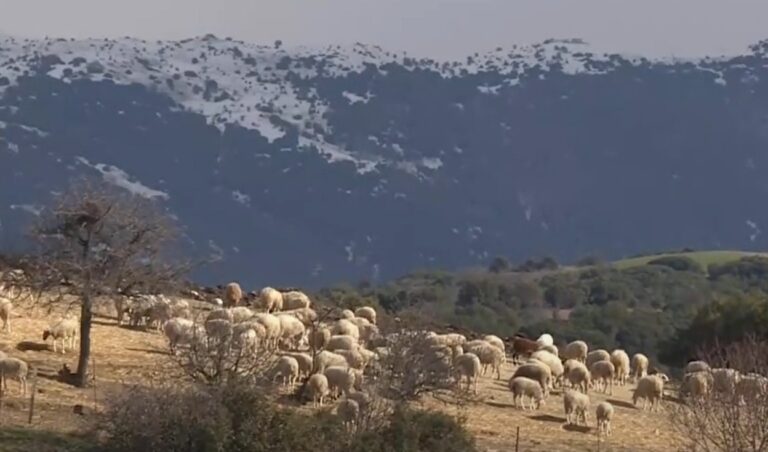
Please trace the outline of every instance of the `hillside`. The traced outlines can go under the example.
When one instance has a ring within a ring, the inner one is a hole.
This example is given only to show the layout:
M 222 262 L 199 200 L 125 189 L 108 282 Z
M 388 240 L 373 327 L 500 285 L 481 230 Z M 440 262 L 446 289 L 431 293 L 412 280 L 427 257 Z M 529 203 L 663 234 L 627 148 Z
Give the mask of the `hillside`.
M 664 253 L 637 257 L 620 260 L 612 263 L 616 267 L 621 269 L 647 265 L 650 261 L 664 257 L 679 257 L 688 258 L 705 268 L 713 264 L 722 264 L 736 261 L 745 257 L 767 257 L 766 253 L 749 252 L 739 251 L 702 251 L 671 253 Z
M 596 54 L 580 40 L 554 41 L 475 54 L 455 63 L 420 59 L 368 45 L 319 49 L 256 45 L 208 35 L 183 41 L 20 39 L 0 35 L 0 165 L 7 170 L 0 182 L 0 246 L 17 249 L 23 228 L 70 178 L 82 174 L 94 175 L 134 193 L 163 203 L 185 228 L 187 252 L 217 261 L 194 276 L 203 281 L 238 280 L 250 286 L 273 284 L 317 287 L 341 280 L 388 280 L 413 269 L 437 266 L 452 269 L 486 264 L 494 255 L 522 257 L 551 255 L 563 263 L 591 253 L 612 260 L 650 249 L 762 249 L 768 242 L 761 229 L 768 221 L 764 207 L 768 102 L 768 42 L 758 43 L 741 56 L 695 60 L 650 60 L 638 57 Z

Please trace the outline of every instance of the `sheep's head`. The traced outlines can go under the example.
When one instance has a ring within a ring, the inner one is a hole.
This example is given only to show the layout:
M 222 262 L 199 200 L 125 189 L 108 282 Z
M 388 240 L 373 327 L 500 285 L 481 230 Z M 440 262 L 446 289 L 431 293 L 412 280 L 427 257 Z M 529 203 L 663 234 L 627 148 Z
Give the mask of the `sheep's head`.
M 46 341 L 47 339 L 50 335 L 51 334 L 49 329 L 45 329 L 42 337 L 43 341 Z

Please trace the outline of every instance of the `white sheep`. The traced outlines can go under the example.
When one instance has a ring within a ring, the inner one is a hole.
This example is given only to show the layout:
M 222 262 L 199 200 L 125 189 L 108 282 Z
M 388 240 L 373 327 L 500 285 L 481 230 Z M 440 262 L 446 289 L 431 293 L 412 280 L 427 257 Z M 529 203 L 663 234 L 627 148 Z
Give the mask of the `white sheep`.
M 42 337 L 45 342 L 49 336 L 53 338 L 53 352 L 55 353 L 57 349 L 56 345 L 58 341 L 61 341 L 61 352 L 62 354 L 66 353 L 67 345 L 69 345 L 70 349 L 74 349 L 75 343 L 77 336 L 79 325 L 77 319 L 68 317 L 68 318 L 59 319 L 58 321 L 53 323 L 43 331 Z
M 287 352 L 282 354 L 285 356 L 289 356 L 295 358 L 299 366 L 299 372 L 300 376 L 308 376 L 312 371 L 313 366 L 313 362 L 312 358 L 309 354 L 300 352 Z
M 684 370 L 684 373 L 687 374 L 702 371 L 710 371 L 710 366 L 706 362 L 698 360 L 699 361 L 692 361 L 687 364 Z
M 610 361 L 610 354 L 606 350 L 602 349 L 598 349 L 590 352 L 587 355 L 585 363 L 588 369 L 591 369 L 592 364 L 599 361 Z
M 614 365 L 615 371 L 614 377 L 617 384 L 624 385 L 628 381 L 630 372 L 630 361 L 629 357 L 625 351 L 621 349 L 616 349 L 611 352 L 610 361 Z
M 329 383 L 327 378 L 323 373 L 318 373 L 310 376 L 305 387 L 305 396 L 309 398 L 313 401 L 313 407 L 322 406 L 325 398 L 329 393 Z
M 493 335 L 487 335 L 483 337 L 483 340 L 494 346 L 498 348 L 504 353 L 505 351 L 505 345 L 502 339 L 497 336 Z
M 591 379 L 597 390 L 601 386 L 603 393 L 609 392 L 612 396 L 613 392 L 613 383 L 616 373 L 615 366 L 609 361 L 596 361 L 590 368 Z
M 713 386 L 713 375 L 708 371 L 699 371 L 685 374 L 679 392 L 681 397 L 689 396 L 695 399 L 707 396 L 710 392 Z
M 545 351 L 557 357 L 559 357 L 559 351 L 557 347 L 553 345 L 540 345 L 539 347 L 539 351 Z
M 2 382 L 4 390 L 7 391 L 8 387 L 7 385 L 8 379 L 13 379 L 18 381 L 22 395 L 26 395 L 26 383 L 29 371 L 28 364 L 17 358 L 7 357 L 0 360 L 0 379 Z
M 719 393 L 732 394 L 735 390 L 741 378 L 741 374 L 736 370 L 728 368 L 713 368 L 711 371 L 713 378 L 713 389 Z
M 356 391 L 349 394 L 345 397 L 349 400 L 353 400 L 358 403 L 360 410 L 360 415 L 365 415 L 372 402 L 372 397 L 368 393 L 360 391 Z
M 163 327 L 164 335 L 169 339 L 170 350 L 172 354 L 175 354 L 176 348 L 177 345 L 190 344 L 196 337 L 201 338 L 205 333 L 190 320 L 183 318 L 171 318 Z
M 492 371 L 496 373 L 497 379 L 501 379 L 501 367 L 505 361 L 505 353 L 497 347 L 486 342 L 484 342 L 481 346 L 475 347 L 470 351 L 476 355 L 477 355 L 480 360 L 482 367 L 482 374 L 485 375 L 487 368 L 490 367 Z
M 612 404 L 606 401 L 603 401 L 598 404 L 596 408 L 596 419 L 597 423 L 598 433 L 603 433 L 606 435 L 611 435 L 611 421 L 613 417 L 614 413 L 614 409 Z
M 378 326 L 374 324 L 370 324 L 359 327 L 360 341 L 364 344 L 368 344 L 373 341 L 374 341 L 380 336 L 380 332 Z
M 2 331 L 10 333 L 11 331 L 11 322 L 12 310 L 13 306 L 11 300 L 0 295 L 0 318 L 3 322 Z
M 358 341 L 360 337 L 359 328 L 353 322 L 348 319 L 339 319 L 332 327 L 330 332 L 334 335 L 346 335 L 354 337 Z
M 355 324 L 358 328 L 359 329 L 366 326 L 371 325 L 372 325 L 370 321 L 369 322 L 366 318 L 360 317 L 356 317 L 351 319 L 346 319 L 348 320 Z
M 669 380 L 665 374 L 655 374 L 643 377 L 639 380 L 633 394 L 633 404 L 636 405 L 638 400 L 642 398 L 643 402 L 642 409 L 646 410 L 646 403 L 650 401 L 651 411 L 660 407 L 660 403 L 663 398 L 664 386 L 665 382 Z
M 367 319 L 370 323 L 375 324 L 377 323 L 377 314 L 375 310 L 371 307 L 365 306 L 367 307 L 361 307 L 355 310 L 354 315 L 358 317 Z
M 472 386 L 474 394 L 477 394 L 477 385 L 481 369 L 481 363 L 479 357 L 472 353 L 465 353 L 455 358 L 454 363 L 453 363 L 455 372 L 457 373 L 457 383 L 460 387 L 461 378 L 462 376 L 466 377 L 467 385 L 467 392 Z
M 591 374 L 584 363 L 580 361 L 571 359 L 566 361 L 565 368 L 565 377 L 574 389 L 579 390 L 586 394 L 591 383 Z
M 587 425 L 588 414 L 590 403 L 589 396 L 580 392 L 569 389 L 566 389 L 564 396 L 564 409 L 566 417 L 566 422 L 570 425 L 574 424 L 578 425 L 582 421 L 584 425 Z
M 281 309 L 288 310 L 300 309 L 305 308 L 309 308 L 311 304 L 311 301 L 308 296 L 304 293 L 300 291 L 291 291 L 282 293 L 283 300 Z
M 325 350 L 323 350 L 315 355 L 314 359 L 313 368 L 314 372 L 318 372 L 322 373 L 327 367 L 334 366 L 348 366 L 347 361 L 345 357 L 335 353 Z
M 585 363 L 587 357 L 588 351 L 588 346 L 585 341 L 579 340 L 575 340 L 566 345 L 567 346 L 563 349 L 562 356 L 566 359 L 574 359 Z
M 740 404 L 748 403 L 748 401 L 757 401 L 761 403 L 768 392 L 768 378 L 755 373 L 748 373 L 748 374 L 741 376 L 736 386 L 736 394 L 738 395 Z
M 298 348 L 306 333 L 306 328 L 302 322 L 294 316 L 281 314 L 277 316 L 280 323 L 281 333 L 281 340 L 290 348 Z
M 509 381 L 509 387 L 512 393 L 515 407 L 517 408 L 519 399 L 522 410 L 527 410 L 526 399 L 531 399 L 531 409 L 539 409 L 543 399 L 543 392 L 539 383 L 529 378 L 520 376 L 520 377 L 511 378 Z
M 264 339 L 266 335 L 266 330 L 263 325 L 254 321 L 250 322 L 238 323 L 233 326 L 233 345 L 241 350 L 245 353 L 255 353 L 258 349 L 259 345 Z
M 551 386 L 554 386 L 557 382 L 561 380 L 564 375 L 564 367 L 562 362 L 559 357 L 545 350 L 538 350 L 531 355 L 531 359 L 535 359 L 545 364 L 550 369 L 552 378 L 550 381 Z
M 281 377 L 283 386 L 293 386 L 299 375 L 299 364 L 295 357 L 285 355 L 278 358 L 278 359 L 273 369 L 273 380 L 279 376 Z
M 323 373 L 328 379 L 329 388 L 332 394 L 337 395 L 342 394 L 346 395 L 359 388 L 362 381 L 362 373 L 345 365 L 343 366 L 331 366 L 326 368 Z
M 253 320 L 263 325 L 265 329 L 265 345 L 267 349 L 273 350 L 277 348 L 280 340 L 282 331 L 281 328 L 281 323 L 277 316 L 266 313 L 261 313 L 254 315 Z
M 263 308 L 269 313 L 277 311 L 281 311 L 283 308 L 283 294 L 275 289 L 270 287 L 266 287 L 261 290 L 259 297 L 260 302 Z
M 308 308 L 302 308 L 290 310 L 282 311 L 281 314 L 285 314 L 294 316 L 302 322 L 307 328 L 312 327 L 314 323 L 318 318 L 318 314 L 312 308 L 306 307 Z
M 230 282 L 232 283 L 227 284 L 224 291 L 224 299 L 226 302 L 227 306 L 237 306 L 241 301 L 243 296 L 243 292 L 239 284 L 235 282 Z
M 451 347 L 458 345 L 463 345 L 467 343 L 466 337 L 460 334 L 456 333 L 438 334 L 432 333 L 427 336 L 427 342 L 433 345 L 442 345 Z M 484 341 L 477 341 L 478 345 L 486 342 Z
M 545 334 L 540 335 L 538 339 L 535 341 L 541 346 L 550 346 L 554 345 L 554 341 L 552 336 L 547 333 L 543 333 Z
M 239 306 L 229 309 L 231 316 L 231 321 L 236 324 L 248 321 L 252 319 L 255 313 L 247 307 L 243 306 Z
M 309 336 L 309 346 L 315 350 L 320 350 L 324 348 L 332 336 L 330 329 L 322 326 L 313 329 Z
M 631 368 L 632 376 L 635 382 L 641 378 L 647 375 L 649 364 L 649 360 L 646 355 L 641 353 L 637 353 L 632 356 L 631 361 Z
M 367 366 L 376 356 L 374 352 L 361 348 L 357 348 L 352 350 L 333 350 L 333 352 L 339 355 L 344 356 L 347 361 L 348 366 L 354 369 L 364 370 Z
M 224 344 L 231 340 L 233 335 L 233 326 L 230 321 L 223 319 L 214 319 L 210 320 L 207 320 L 204 325 L 206 334 L 208 339 L 211 344 Z
M 234 323 L 233 312 L 229 309 L 225 309 L 217 309 L 210 311 L 206 317 L 205 321 L 214 320 L 226 320 L 231 323 Z
M 512 378 L 521 377 L 519 376 L 526 377 L 538 382 L 542 388 L 544 398 L 548 397 L 552 376 L 551 371 L 547 365 L 537 360 L 537 363 L 529 363 L 523 364 L 516 369 Z
M 342 421 L 343 425 L 348 428 L 351 429 L 357 421 L 360 415 L 361 410 L 359 404 L 354 400 L 348 398 L 340 401 L 336 408 L 337 414 Z
M 341 311 L 340 315 L 340 319 L 352 319 L 356 317 L 355 315 L 352 311 L 348 309 L 345 309 Z

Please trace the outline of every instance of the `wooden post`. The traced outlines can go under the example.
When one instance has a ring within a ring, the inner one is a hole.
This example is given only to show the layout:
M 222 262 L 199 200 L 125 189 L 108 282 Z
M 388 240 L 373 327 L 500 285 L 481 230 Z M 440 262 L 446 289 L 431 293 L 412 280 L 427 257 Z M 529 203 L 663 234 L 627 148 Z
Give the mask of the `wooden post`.
M 4 400 L 4 392 L 3 388 L 4 380 L 4 376 L 1 372 L 0 375 L 0 421 L 2 421 L 2 413 Z
M 519 440 L 520 432 L 520 428 L 519 425 L 516 429 L 516 435 L 515 448 L 515 452 L 519 452 Z
M 37 378 L 37 374 L 35 373 L 32 384 L 32 388 L 30 398 L 28 424 L 32 424 L 34 413 L 34 408 L 36 392 Z
M 96 375 L 96 368 L 95 357 L 91 356 L 92 365 L 93 373 L 93 383 L 92 381 L 93 386 L 94 408 L 94 413 L 98 413 L 97 396 Z

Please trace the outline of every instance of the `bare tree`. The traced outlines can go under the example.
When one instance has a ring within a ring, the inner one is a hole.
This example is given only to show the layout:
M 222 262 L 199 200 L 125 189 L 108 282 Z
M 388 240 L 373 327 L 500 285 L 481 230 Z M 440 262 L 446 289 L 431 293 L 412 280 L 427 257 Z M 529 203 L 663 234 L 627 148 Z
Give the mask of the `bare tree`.
M 683 396 L 681 404 L 671 404 L 668 408 L 670 423 L 677 431 L 683 450 L 709 451 L 732 451 L 759 452 L 768 451 L 768 366 L 768 342 L 750 336 L 742 340 L 726 345 L 716 344 L 709 349 L 700 351 L 699 356 L 713 367 L 713 372 L 708 372 L 712 386 L 705 394 L 688 394 Z M 720 370 L 726 368 L 733 369 L 729 371 Z
M 42 214 L 39 223 L 32 228 L 31 235 L 39 248 L 30 265 L 35 268 L 28 273 L 38 291 L 59 293 L 55 300 L 70 299 L 80 305 L 80 352 L 74 382 L 79 387 L 86 386 L 88 366 L 91 349 L 91 329 L 94 301 L 99 297 L 126 294 L 136 291 L 156 291 L 166 287 L 188 270 L 189 266 L 173 263 L 170 246 L 176 237 L 176 230 L 170 218 L 158 205 L 147 199 L 114 190 L 111 186 L 83 179 L 73 183 L 67 191 L 54 197 L 52 204 Z

